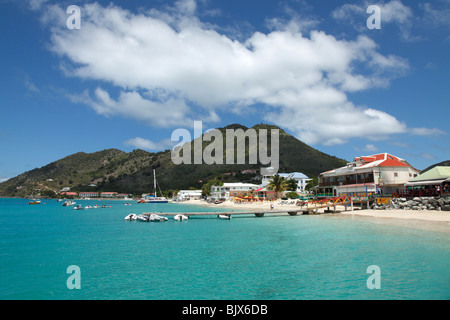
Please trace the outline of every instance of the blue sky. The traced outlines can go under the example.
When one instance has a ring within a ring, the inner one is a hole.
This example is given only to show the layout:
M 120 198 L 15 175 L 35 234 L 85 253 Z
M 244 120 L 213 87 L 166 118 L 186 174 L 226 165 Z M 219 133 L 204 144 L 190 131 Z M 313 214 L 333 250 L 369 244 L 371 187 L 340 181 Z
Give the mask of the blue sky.
M 349 160 L 356 156 L 387 152 L 403 158 L 419 169 L 450 158 L 449 112 L 450 54 L 450 0 L 418 1 L 311 1 L 295 0 L 275 1 L 257 0 L 104 1 L 0 0 L 1 74 L 0 81 L 1 107 L 0 130 L 0 181 L 41 166 L 76 152 L 93 152 L 109 148 L 117 148 L 128 152 L 138 148 L 155 151 L 171 148 L 170 136 L 175 129 L 184 128 L 193 132 L 193 121 L 203 121 L 204 130 L 239 123 L 250 127 L 259 123 L 276 124 L 306 143 L 326 153 Z M 71 4 L 80 7 L 81 29 L 68 29 L 66 23 L 71 14 L 65 11 Z M 368 29 L 366 21 L 372 15 L 365 10 L 372 4 L 380 8 L 381 29 Z

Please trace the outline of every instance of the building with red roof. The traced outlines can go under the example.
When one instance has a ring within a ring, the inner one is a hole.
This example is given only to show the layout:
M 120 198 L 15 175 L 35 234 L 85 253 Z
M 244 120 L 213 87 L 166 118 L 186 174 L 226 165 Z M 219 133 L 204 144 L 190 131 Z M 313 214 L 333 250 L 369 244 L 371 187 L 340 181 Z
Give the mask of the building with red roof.
M 334 196 L 338 196 L 342 194 L 361 193 L 397 193 L 405 188 L 404 184 L 421 173 L 420 171 L 413 167 L 405 160 L 396 156 L 386 153 L 381 153 L 374 155 L 355 157 L 354 160 L 343 167 L 327 171 L 320 174 L 319 179 L 319 185 L 317 188 L 319 192 Z

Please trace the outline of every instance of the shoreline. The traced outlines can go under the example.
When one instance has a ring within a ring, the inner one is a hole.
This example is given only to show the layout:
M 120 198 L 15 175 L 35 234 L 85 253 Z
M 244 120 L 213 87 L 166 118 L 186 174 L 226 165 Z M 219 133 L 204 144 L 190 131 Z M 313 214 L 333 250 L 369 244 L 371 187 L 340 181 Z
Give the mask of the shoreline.
M 339 218 L 353 220 L 355 219 L 379 224 L 401 226 L 405 227 L 450 233 L 450 211 L 422 210 L 387 210 L 359 209 L 345 211 L 344 206 L 336 206 L 337 213 L 324 213 L 325 208 L 318 209 L 318 216 L 334 218 Z M 256 211 L 267 210 L 268 214 L 271 210 L 269 205 L 273 204 L 273 211 L 286 210 L 296 210 L 300 208 L 293 204 L 280 204 L 280 201 L 267 201 L 263 203 L 235 203 L 230 201 L 226 201 L 220 204 L 208 203 L 203 200 L 190 200 L 183 202 L 175 202 L 173 203 L 196 205 L 219 209 L 221 208 L 232 209 L 242 211 Z

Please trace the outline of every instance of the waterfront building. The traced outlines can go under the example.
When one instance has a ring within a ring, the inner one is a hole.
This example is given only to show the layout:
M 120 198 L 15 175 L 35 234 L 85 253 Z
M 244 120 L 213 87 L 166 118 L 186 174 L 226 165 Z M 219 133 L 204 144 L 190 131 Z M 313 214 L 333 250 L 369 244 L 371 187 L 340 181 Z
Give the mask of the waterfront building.
M 303 193 L 305 192 L 308 181 L 312 180 L 307 176 L 300 172 L 295 172 L 291 173 L 279 173 L 278 175 L 285 178 L 287 180 L 293 179 L 293 180 L 297 181 L 297 189 L 292 191 L 300 192 L 298 193 Z
M 79 192 L 79 197 L 82 198 L 97 198 L 98 196 L 98 192 L 93 192 L 94 191 L 90 192 Z
M 211 186 L 211 197 L 219 199 L 224 199 L 228 200 L 234 197 L 243 197 L 252 195 L 254 191 L 260 188 L 260 185 L 248 183 L 236 182 L 238 183 L 225 183 L 221 186 Z
M 407 189 L 400 195 L 409 196 L 446 196 L 450 195 L 450 166 L 437 166 L 421 174 L 416 177 L 409 180 L 405 185 Z
M 131 196 L 133 195 L 122 193 L 121 194 L 117 194 L 115 197 L 119 199 L 131 199 Z
M 201 199 L 202 195 L 202 190 L 180 190 L 177 195 L 177 198 L 181 200 L 200 199 Z
M 100 197 L 103 198 L 112 198 L 116 197 L 117 193 L 118 192 L 101 192 Z
M 387 153 L 383 153 L 374 155 L 355 157 L 354 160 L 343 167 L 323 172 L 319 176 L 319 184 L 315 189 L 317 194 L 323 194 L 329 196 L 337 196 L 345 194 L 379 193 L 388 194 L 399 193 L 405 189 L 405 184 L 411 179 L 419 175 L 421 172 L 413 167 L 405 160 Z

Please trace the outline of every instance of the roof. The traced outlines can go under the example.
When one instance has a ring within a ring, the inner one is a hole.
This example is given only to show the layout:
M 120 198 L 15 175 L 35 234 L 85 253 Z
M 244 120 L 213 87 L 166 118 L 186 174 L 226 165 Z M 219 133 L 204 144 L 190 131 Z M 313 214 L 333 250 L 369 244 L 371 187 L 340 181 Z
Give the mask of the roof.
M 309 179 L 309 177 L 304 174 L 300 172 L 294 172 L 290 173 L 280 173 L 277 175 L 290 179 Z
M 354 170 L 360 170 L 369 168 L 380 167 L 409 167 L 419 172 L 420 171 L 411 166 L 407 161 L 403 159 L 393 155 L 386 153 L 372 155 L 356 157 L 354 159 L 353 166 L 350 167 L 346 166 L 339 168 L 320 173 L 323 174 L 334 174 L 332 173 L 346 174 L 347 171 L 351 172 Z
M 257 188 L 260 186 L 258 185 L 247 183 L 238 182 L 236 183 L 225 183 L 224 182 L 223 187 L 247 187 L 251 188 L 255 187 Z
M 429 170 L 410 180 L 409 182 L 416 182 L 430 180 L 444 180 L 450 177 L 450 166 L 437 166 Z
M 77 193 L 75 192 L 63 192 L 60 194 L 71 195 L 77 195 Z

